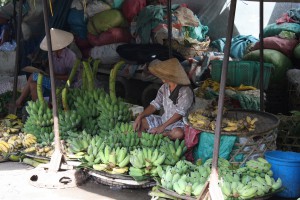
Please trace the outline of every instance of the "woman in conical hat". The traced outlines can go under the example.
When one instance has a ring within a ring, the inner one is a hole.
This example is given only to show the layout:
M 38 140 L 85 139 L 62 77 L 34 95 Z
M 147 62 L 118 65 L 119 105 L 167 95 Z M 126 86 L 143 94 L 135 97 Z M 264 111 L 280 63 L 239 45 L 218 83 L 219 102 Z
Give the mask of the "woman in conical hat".
M 139 114 L 134 123 L 133 128 L 140 133 L 143 131 L 147 131 L 154 134 L 162 134 L 174 140 L 178 139 L 182 139 L 184 136 L 184 124 L 182 120 L 185 115 L 187 114 L 193 103 L 194 97 L 193 91 L 190 86 L 190 81 L 186 73 L 183 68 L 179 62 L 176 58 L 172 58 L 165 61 L 153 60 L 149 65 L 149 70 L 152 74 L 156 76 L 162 80 L 163 84 L 158 91 L 157 96 L 143 112 Z M 154 115 L 152 114 L 156 111 L 162 109 L 163 107 L 164 113 L 162 116 Z
M 52 49 L 53 67 L 54 74 L 57 86 L 58 85 L 67 80 L 69 75 L 76 60 L 76 54 L 67 47 L 70 43 L 71 44 L 74 38 L 73 34 L 59 29 L 50 28 L 50 32 Z M 17 99 L 16 104 L 17 107 L 21 107 L 23 102 L 30 93 L 33 101 L 37 100 L 36 80 L 37 82 L 38 73 L 33 73 L 28 77 L 27 83 L 23 89 L 21 94 L 19 98 Z M 44 94 L 46 93 L 50 94 L 51 86 L 50 77 L 44 76 L 43 79 L 43 88 Z M 45 51 L 48 51 L 47 44 L 46 35 L 40 44 L 40 48 Z

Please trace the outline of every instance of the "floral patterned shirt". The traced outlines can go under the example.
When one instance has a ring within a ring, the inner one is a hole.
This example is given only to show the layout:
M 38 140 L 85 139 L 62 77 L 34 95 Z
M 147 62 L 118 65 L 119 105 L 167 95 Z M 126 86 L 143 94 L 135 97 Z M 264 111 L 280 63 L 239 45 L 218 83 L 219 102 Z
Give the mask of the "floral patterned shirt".
M 177 104 L 175 106 L 173 102 L 170 98 L 169 99 L 170 93 L 169 84 L 165 83 L 159 89 L 156 97 L 150 104 L 154 106 L 157 110 L 160 110 L 163 106 L 164 112 L 162 116 L 162 120 L 163 124 L 165 122 L 172 117 L 175 113 L 179 114 L 183 116 L 186 116 L 193 103 L 193 93 L 190 87 L 188 86 L 183 86 L 180 88 L 177 100 Z

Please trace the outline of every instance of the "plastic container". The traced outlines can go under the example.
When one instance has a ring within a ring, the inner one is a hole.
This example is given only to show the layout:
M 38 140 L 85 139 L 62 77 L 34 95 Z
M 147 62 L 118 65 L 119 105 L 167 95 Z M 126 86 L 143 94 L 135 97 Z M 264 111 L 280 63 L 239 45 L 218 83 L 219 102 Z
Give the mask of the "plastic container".
M 228 67 L 228 71 L 227 76 L 226 85 L 236 87 L 240 86 L 242 84 L 259 88 L 260 78 L 260 63 L 256 61 L 229 61 Z M 219 82 L 220 82 L 221 78 L 222 66 L 223 61 L 219 60 L 214 60 L 212 61 L 211 62 L 212 66 L 211 71 L 212 80 Z M 266 90 L 268 87 L 271 74 L 273 67 L 274 66 L 268 63 L 264 63 L 264 89 Z
M 268 88 L 269 83 L 271 75 L 274 69 L 274 66 L 272 64 L 268 63 L 264 63 L 264 85 L 263 83 L 264 90 L 267 90 Z M 255 72 L 256 76 L 255 74 L 254 86 L 258 88 L 260 87 L 260 65 L 259 62 L 256 66 Z
M 300 197 L 300 153 L 293 152 L 287 151 L 288 152 L 280 151 L 269 151 L 265 153 L 265 157 L 268 162 L 272 165 L 271 170 L 272 170 L 274 174 L 273 176 L 276 181 L 279 178 L 281 178 L 284 189 L 285 190 L 275 195 L 286 198 L 296 198 Z

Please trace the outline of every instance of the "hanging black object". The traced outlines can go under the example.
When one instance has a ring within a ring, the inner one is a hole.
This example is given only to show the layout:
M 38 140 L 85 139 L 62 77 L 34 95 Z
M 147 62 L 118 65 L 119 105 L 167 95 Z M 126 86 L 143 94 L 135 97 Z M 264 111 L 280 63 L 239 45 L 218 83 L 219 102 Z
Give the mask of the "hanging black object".
M 149 62 L 150 62 L 155 59 L 164 60 L 170 59 L 169 58 L 169 51 L 168 47 L 158 44 L 125 44 L 117 47 L 116 51 L 121 57 L 129 61 L 135 62 L 138 64 L 143 64 Z M 177 58 L 182 63 L 185 59 L 181 54 L 175 51 L 172 51 L 172 55 Z

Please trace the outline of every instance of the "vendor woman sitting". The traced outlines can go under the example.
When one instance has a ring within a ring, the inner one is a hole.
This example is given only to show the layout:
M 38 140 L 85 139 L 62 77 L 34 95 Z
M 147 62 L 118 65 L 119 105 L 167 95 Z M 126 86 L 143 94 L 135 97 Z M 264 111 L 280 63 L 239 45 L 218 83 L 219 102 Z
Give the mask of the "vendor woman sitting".
M 76 56 L 74 52 L 67 47 L 73 40 L 74 36 L 71 33 L 58 29 L 51 28 L 50 31 L 52 48 L 53 66 L 54 76 L 56 85 L 60 85 L 65 83 L 68 78 L 74 64 L 76 60 Z M 30 94 L 33 101 L 37 100 L 37 83 L 38 73 L 34 73 L 30 75 L 30 76 L 20 96 L 16 101 L 16 106 L 21 107 L 24 101 L 27 97 Z M 51 86 L 50 77 L 44 75 L 42 84 L 43 88 L 43 93 L 48 92 L 50 95 Z M 48 51 L 47 44 L 46 35 L 40 44 L 40 48 L 45 51 Z M 48 70 L 45 71 L 48 72 Z
M 147 131 L 154 134 L 158 134 L 162 133 L 163 135 L 168 137 L 173 140 L 180 139 L 184 139 L 184 128 L 183 117 L 186 116 L 190 108 L 192 107 L 194 99 L 194 94 L 192 89 L 190 85 L 190 81 L 186 73 L 183 68 L 179 62 L 176 58 L 173 58 L 168 60 L 164 61 L 155 60 L 151 62 L 149 66 L 149 70 L 152 74 L 156 76 L 162 80 L 163 84 L 158 91 L 157 96 L 143 112 L 139 114 L 134 123 L 133 128 L 141 134 L 142 131 Z M 162 116 L 154 115 L 153 113 L 158 110 L 162 109 L 163 108 L 164 112 Z

